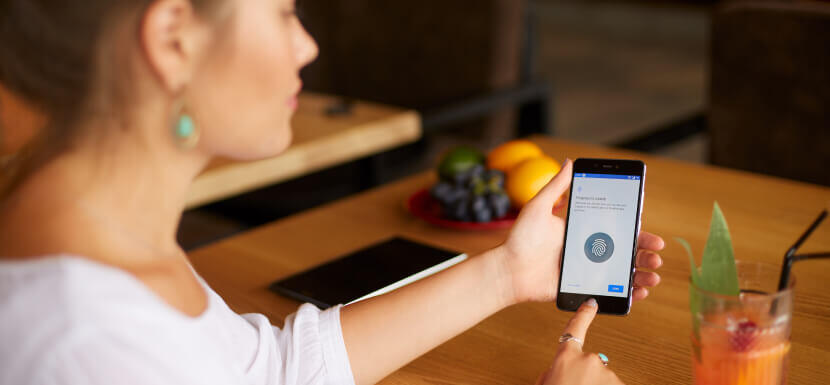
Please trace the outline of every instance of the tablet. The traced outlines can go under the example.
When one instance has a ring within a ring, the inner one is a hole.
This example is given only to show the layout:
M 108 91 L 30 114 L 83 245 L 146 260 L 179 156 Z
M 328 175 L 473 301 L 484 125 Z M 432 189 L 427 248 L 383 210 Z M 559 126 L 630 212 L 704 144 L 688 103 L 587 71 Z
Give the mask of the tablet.
M 314 304 L 324 310 L 338 304 L 349 304 L 383 294 L 446 269 L 467 259 L 467 255 L 401 238 L 393 238 L 352 253 L 311 269 L 272 283 L 269 289 L 280 294 L 297 300 Z

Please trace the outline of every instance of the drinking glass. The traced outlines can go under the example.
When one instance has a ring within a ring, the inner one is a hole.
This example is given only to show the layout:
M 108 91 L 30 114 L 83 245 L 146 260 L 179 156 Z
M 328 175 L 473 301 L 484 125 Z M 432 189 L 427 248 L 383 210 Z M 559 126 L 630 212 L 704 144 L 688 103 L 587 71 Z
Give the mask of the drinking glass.
M 740 291 L 740 296 L 723 295 L 706 291 L 692 283 L 690 287 L 690 303 L 693 327 L 692 338 L 694 376 L 696 385 L 735 385 L 739 384 L 768 385 L 785 385 L 789 358 L 794 278 L 790 280 L 789 287 L 779 292 L 776 288 L 780 271 L 777 266 L 760 262 L 736 261 Z

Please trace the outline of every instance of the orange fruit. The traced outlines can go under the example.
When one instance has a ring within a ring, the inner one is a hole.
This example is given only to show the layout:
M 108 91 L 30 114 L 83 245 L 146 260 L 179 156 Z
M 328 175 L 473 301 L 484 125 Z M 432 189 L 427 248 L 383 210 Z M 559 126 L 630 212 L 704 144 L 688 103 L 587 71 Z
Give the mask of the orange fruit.
M 515 207 L 521 208 L 528 202 L 560 171 L 561 167 L 557 161 L 547 156 L 539 157 L 528 159 L 515 166 L 507 173 L 505 185 L 505 190 L 511 201 Z
M 528 159 L 543 156 L 544 154 L 541 148 L 533 142 L 526 140 L 513 140 L 504 143 L 492 150 L 487 157 L 487 168 L 494 169 L 507 173 L 515 166 Z

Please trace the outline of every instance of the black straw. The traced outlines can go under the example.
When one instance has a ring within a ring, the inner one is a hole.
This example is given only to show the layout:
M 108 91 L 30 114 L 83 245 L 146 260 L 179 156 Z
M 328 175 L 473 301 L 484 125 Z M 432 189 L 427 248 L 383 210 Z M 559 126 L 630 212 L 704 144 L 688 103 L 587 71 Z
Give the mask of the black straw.
M 826 209 L 821 212 L 821 213 L 805 232 L 787 252 L 785 255 L 780 276 L 778 291 L 784 290 L 789 284 L 790 273 L 793 262 L 807 259 L 830 258 L 830 253 L 818 253 L 799 255 L 795 255 L 796 251 L 801 245 L 812 233 L 825 218 L 828 213 Z

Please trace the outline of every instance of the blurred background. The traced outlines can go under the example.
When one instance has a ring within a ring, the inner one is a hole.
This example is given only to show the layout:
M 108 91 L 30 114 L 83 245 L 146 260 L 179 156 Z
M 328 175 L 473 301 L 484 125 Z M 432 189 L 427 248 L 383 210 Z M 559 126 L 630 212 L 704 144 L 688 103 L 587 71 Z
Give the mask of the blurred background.
M 369 101 L 416 110 L 421 115 L 423 135 L 418 142 L 186 212 L 179 237 L 186 248 L 197 247 L 242 230 L 434 167 L 443 151 L 463 143 L 487 150 L 509 139 L 535 134 L 552 135 L 556 138 L 633 149 L 691 162 L 706 163 L 830 186 L 830 121 L 826 108 L 830 99 L 830 2 L 768 0 L 764 1 L 480 0 L 420 0 L 416 2 L 369 0 L 298 0 L 301 19 L 320 46 L 320 57 L 302 73 L 306 90 L 337 96 L 340 113 L 347 114 L 354 101 Z

